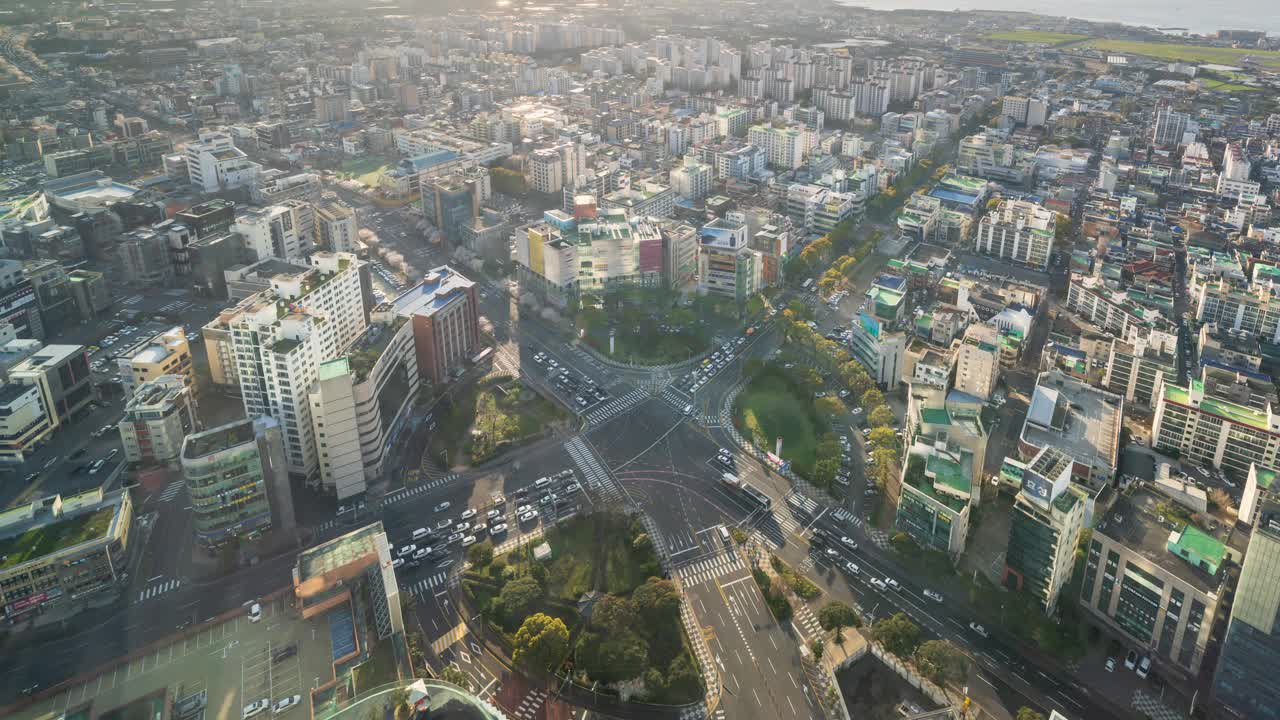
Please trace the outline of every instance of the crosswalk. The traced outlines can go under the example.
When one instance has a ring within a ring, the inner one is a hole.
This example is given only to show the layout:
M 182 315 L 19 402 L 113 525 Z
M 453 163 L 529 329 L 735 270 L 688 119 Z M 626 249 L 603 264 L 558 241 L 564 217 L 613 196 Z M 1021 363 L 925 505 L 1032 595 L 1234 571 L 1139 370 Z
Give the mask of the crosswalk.
M 805 639 L 806 643 L 814 639 L 822 637 L 822 629 L 817 619 L 806 604 L 798 604 L 794 614 L 794 620 L 798 627 L 802 629 L 801 632 L 806 635 Z
M 740 570 L 745 569 L 745 564 L 737 553 L 721 553 L 677 569 L 677 573 L 685 587 L 693 587 Z
M 408 588 L 408 592 L 416 596 L 421 596 L 425 595 L 436 588 L 447 586 L 453 587 L 458 585 L 460 575 L 452 574 L 446 570 L 442 570 L 432 574 L 429 576 L 411 584 Z
M 182 584 L 180 579 L 170 579 L 158 582 L 139 592 L 138 598 L 136 602 L 140 603 L 154 598 L 177 589 Z
M 525 696 L 517 707 L 513 714 L 517 720 L 531 720 L 538 717 L 539 712 L 546 701 L 549 695 L 546 691 L 540 688 L 534 688 Z
M 600 424 L 626 411 L 649 396 L 643 388 L 636 388 L 622 396 L 609 399 L 593 408 L 585 414 L 585 420 L 587 425 L 595 425 Z
M 583 440 L 581 436 L 576 436 L 572 439 L 564 443 L 564 447 L 587 480 L 589 487 L 598 493 L 605 503 L 617 502 L 621 497 L 621 491 L 616 481 Z
M 691 401 L 690 397 L 674 387 L 668 386 L 662 390 L 661 395 L 662 399 L 669 405 L 679 411 L 683 412 L 683 410 Z
M 705 697 L 708 702 L 718 694 L 718 676 L 706 635 L 702 631 L 693 612 L 688 595 L 682 592 L 680 606 L 681 619 L 687 636 L 690 640 L 701 669 L 706 693 Z M 705 704 L 700 704 L 702 714 L 687 716 L 682 713 L 682 718 L 705 718 Z
M 168 502 L 174 499 L 181 491 L 184 485 L 183 480 L 174 480 L 167 485 L 156 499 L 160 502 Z
M 417 485 L 394 491 L 384 496 L 382 500 L 383 503 L 393 503 L 416 496 L 438 487 L 451 483 L 459 477 L 457 473 L 447 473 Z M 430 470 L 426 472 L 430 477 Z

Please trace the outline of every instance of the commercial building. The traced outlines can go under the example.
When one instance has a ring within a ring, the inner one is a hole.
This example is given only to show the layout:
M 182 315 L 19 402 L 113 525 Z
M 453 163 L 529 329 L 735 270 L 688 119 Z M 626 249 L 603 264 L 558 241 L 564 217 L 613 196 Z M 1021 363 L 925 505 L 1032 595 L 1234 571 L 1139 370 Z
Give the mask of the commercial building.
M 14 326 L 19 337 L 28 338 L 44 339 L 46 335 L 34 287 L 24 274 L 24 267 L 22 261 L 7 259 L 0 259 L 0 322 L 6 322 Z
M 955 361 L 955 374 L 954 385 L 955 389 L 985 401 L 991 399 L 999 380 L 1001 365 L 1000 339 L 998 330 L 990 325 L 972 324 L 966 330 L 963 338 L 957 341 L 954 355 Z
M 235 203 L 221 198 L 216 198 L 193 205 L 175 214 L 173 219 L 176 223 L 181 224 L 190 229 L 197 238 L 203 238 L 224 233 L 230 231 L 236 219 Z
M 646 218 L 630 217 L 626 211 L 619 209 L 597 211 L 593 196 L 578 195 L 573 215 L 557 210 L 545 211 L 542 221 L 527 228 L 523 237 L 516 237 L 516 253 L 521 285 L 544 293 L 554 302 L 562 303 L 582 292 L 601 290 L 613 285 L 657 286 L 661 282 L 664 259 L 663 236 L 657 224 Z
M 168 375 L 178 375 L 194 396 L 198 392 L 189 344 L 182 326 L 175 326 L 126 350 L 117 360 L 122 384 L 127 395 L 132 395 L 136 388 L 146 382 Z
M 243 419 L 190 435 L 182 445 L 181 462 L 192 513 L 196 541 L 203 547 L 216 548 L 236 538 L 249 539 L 272 528 L 281 533 L 291 533 L 295 526 L 292 499 L 281 424 L 275 418 L 261 416 L 251 419 Z
M 405 414 L 418 396 L 420 380 L 413 328 L 407 316 L 395 315 L 391 304 L 382 304 L 375 309 L 371 323 L 364 333 L 343 350 L 343 355 L 320 365 L 317 381 L 309 391 L 315 435 L 320 447 L 321 486 L 341 500 L 364 493 L 368 484 L 382 477 L 385 451 Z
M 235 146 L 231 135 L 217 131 L 200 131 L 197 140 L 187 142 L 184 151 L 189 182 L 208 194 L 224 190 L 250 186 L 255 182 L 261 166 L 247 158 L 246 154 Z
M 1123 415 L 1124 398 L 1078 381 L 1055 369 L 1039 374 L 1019 440 L 1019 455 L 1025 459 L 1033 458 L 1045 448 L 1057 448 L 1072 460 L 1072 476 L 1075 481 L 1094 489 L 1100 488 L 1113 480 L 1118 466 L 1119 438 Z
M 246 248 L 254 252 L 258 259 L 275 258 L 288 261 L 302 261 L 313 246 L 315 220 L 310 204 L 292 200 L 268 207 L 248 209 L 238 215 L 232 229 L 243 236 Z
M 785 201 L 786 212 L 797 228 L 808 234 L 826 234 L 832 232 L 839 223 L 860 216 L 865 206 L 863 195 L 853 192 L 839 192 L 817 185 L 796 183 L 787 187 Z
M 662 229 L 664 257 L 662 274 L 669 287 L 681 289 L 692 283 L 698 270 L 699 246 L 697 229 L 690 224 L 668 222 Z
M 25 460 L 28 453 L 33 451 L 36 445 L 51 434 L 54 426 L 52 416 L 45 404 L 40 388 L 36 385 L 7 383 L 0 387 L 0 461 L 19 463 Z
M 128 462 L 155 465 L 177 464 L 183 443 L 186 437 L 197 429 L 198 421 L 193 390 L 181 375 L 163 375 L 143 382 L 133 392 L 126 406 L 118 427 L 123 443 L 125 457 Z
M 1222 716 L 1247 720 L 1280 720 L 1280 684 L 1275 682 L 1275 670 L 1280 662 L 1280 503 L 1273 496 L 1262 499 L 1243 561 L 1213 683 L 1213 696 Z
M 1143 483 L 1123 491 L 1103 518 L 1096 523 L 1087 552 L 1080 601 L 1102 624 L 1127 644 L 1152 657 L 1165 677 L 1178 676 L 1189 682 L 1198 677 L 1225 580 L 1222 570 L 1228 549 L 1224 541 L 1225 530 L 1212 531 L 1193 522 L 1166 515 L 1168 508 L 1180 505 Z M 1183 507 L 1186 517 L 1194 515 Z
M 110 291 L 106 282 L 104 273 L 85 269 L 77 269 L 67 273 L 71 293 L 80 318 L 85 321 L 91 321 L 110 307 L 111 299 Z
M 1250 404 L 1246 398 L 1223 387 L 1207 374 L 1183 386 L 1165 379 L 1157 396 L 1152 431 L 1152 447 L 1162 452 L 1178 454 L 1184 459 L 1223 469 L 1240 479 L 1246 477 L 1254 464 L 1266 469 L 1280 469 L 1280 416 L 1275 415 L 1273 403 L 1266 399 L 1260 408 Z
M 172 259 L 170 233 L 164 229 L 146 228 L 136 229 L 121 236 L 116 245 L 117 256 L 127 281 L 137 287 L 171 287 L 174 283 L 176 274 Z
M 763 287 L 763 261 L 759 252 L 751 249 L 748 243 L 748 227 L 745 215 L 738 212 L 731 212 L 701 227 L 698 232 L 698 291 L 702 294 L 714 294 L 729 297 L 741 304 Z
M 1042 271 L 1047 271 L 1054 246 L 1057 213 L 1032 202 L 1006 199 L 1001 201 L 997 209 L 984 216 L 978 226 L 975 241 L 975 252 L 1014 262 Z
M 446 241 L 453 246 L 459 246 L 463 227 L 469 224 L 478 216 L 482 201 L 482 194 L 475 180 L 460 173 L 451 173 L 423 179 L 421 183 L 421 193 L 425 219 L 440 231 Z
M 853 356 L 866 367 L 873 382 L 887 389 L 895 389 L 899 384 L 907 346 L 906 336 L 903 332 L 895 330 L 879 319 L 865 312 L 860 312 L 856 320 L 851 326 L 850 350 Z
M 51 429 L 56 430 L 85 408 L 93 398 L 89 362 L 83 346 L 75 345 L 46 345 L 33 355 L 13 366 L 9 372 L 10 381 L 17 384 L 34 386 L 39 389 L 43 406 L 49 414 Z
M 419 376 L 440 387 L 453 375 L 460 374 L 468 361 L 480 350 L 477 291 L 475 283 L 448 266 L 441 266 L 431 270 L 420 283 L 406 291 L 392 302 L 395 314 L 411 319 Z
M 302 273 L 277 275 L 271 279 L 271 289 L 248 298 L 228 320 L 239 385 L 247 417 L 268 416 L 281 420 L 288 471 L 317 487 L 319 483 L 318 455 L 307 392 L 318 378 L 318 367 L 362 333 L 367 323 L 358 259 L 354 255 L 321 251 L 310 256 L 310 267 Z
M 1034 155 L 1010 143 L 1003 142 L 995 136 L 984 132 L 969 136 L 961 140 L 957 151 L 956 170 L 959 174 L 997 181 L 1014 186 L 1024 186 L 1030 183 L 1034 175 L 1035 167 Z
M 106 493 L 101 487 L 66 498 L 59 495 L 41 498 L 0 514 L 0 557 L 6 558 L 0 565 L 0 585 L 6 620 L 15 621 L 25 615 L 75 603 L 124 583 L 133 519 L 133 508 L 127 488 Z
M 293 573 L 295 605 L 303 619 L 315 618 L 338 606 L 367 607 L 373 619 L 372 632 L 380 639 L 404 634 L 404 622 L 395 570 L 392 566 L 391 547 L 381 521 L 377 521 L 332 540 L 300 552 Z M 355 605 L 354 597 L 361 597 L 361 605 Z
M 641 182 L 604 194 L 600 199 L 600 207 L 604 210 L 620 209 L 626 211 L 629 217 L 644 218 L 665 218 L 673 216 L 676 194 L 671 187 L 651 182 Z
M 975 466 L 973 453 L 966 448 L 948 442 L 945 431 L 939 432 L 932 427 L 949 425 L 946 408 L 932 408 L 923 413 L 922 419 L 929 427 L 918 433 L 908 451 L 895 518 L 895 528 L 905 533 L 923 548 L 945 552 L 955 557 L 964 551 L 976 470 L 980 479 L 982 468 Z
M 1072 480 L 1073 459 L 1057 448 L 1049 447 L 1042 450 L 1026 465 L 1007 457 L 1001 473 L 1021 478 L 1021 488 L 1015 497 L 1005 559 L 1004 582 L 1032 595 L 1048 614 L 1055 608 L 1061 589 L 1070 579 L 1073 569 L 1074 555 L 1080 532 L 1084 526 L 1088 496 Z

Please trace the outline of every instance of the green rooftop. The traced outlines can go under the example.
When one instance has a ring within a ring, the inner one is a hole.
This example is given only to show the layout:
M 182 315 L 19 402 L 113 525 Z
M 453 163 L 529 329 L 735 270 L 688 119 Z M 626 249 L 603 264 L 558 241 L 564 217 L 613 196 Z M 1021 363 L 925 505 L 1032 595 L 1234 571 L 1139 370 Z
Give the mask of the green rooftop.
M 103 537 L 109 530 L 117 509 L 113 506 L 100 509 L 32 528 L 18 535 L 0 540 L 0 569 L 10 568 L 52 553 Z
M 1187 525 L 1178 533 L 1171 533 L 1167 547 L 1168 551 L 1180 557 L 1193 566 L 1205 571 L 1212 575 L 1216 575 L 1226 553 L 1225 545 L 1220 541 L 1200 530 L 1193 525 Z
M 322 381 L 350 375 L 350 365 L 347 357 L 342 357 L 327 361 L 321 364 L 318 370 L 318 379 Z
M 1270 489 L 1274 483 L 1277 476 L 1277 471 L 1262 468 L 1255 465 L 1256 473 L 1256 481 L 1258 486 L 1264 489 Z
M 951 418 L 949 412 L 944 408 L 922 408 L 920 412 L 920 419 L 923 424 L 940 425 L 951 425 Z
M 926 465 L 926 473 L 934 475 L 935 489 L 939 486 L 948 490 L 949 494 L 968 497 L 972 491 L 972 483 L 968 473 L 962 463 L 937 454 L 929 456 Z

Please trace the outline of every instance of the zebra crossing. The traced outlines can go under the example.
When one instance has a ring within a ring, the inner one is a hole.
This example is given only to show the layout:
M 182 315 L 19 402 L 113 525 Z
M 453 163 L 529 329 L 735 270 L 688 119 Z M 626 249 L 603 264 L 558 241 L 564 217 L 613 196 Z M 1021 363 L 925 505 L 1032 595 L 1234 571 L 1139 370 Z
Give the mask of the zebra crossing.
M 617 483 L 580 436 L 575 436 L 573 439 L 564 443 L 564 447 L 587 480 L 589 486 L 598 492 L 605 502 L 614 502 L 620 500 L 621 492 Z
M 636 388 L 622 396 L 612 398 L 588 411 L 585 415 L 586 425 L 600 424 L 626 411 L 649 396 L 643 388 Z
M 421 494 L 438 487 L 451 483 L 459 477 L 457 473 L 447 473 L 414 486 L 400 489 L 384 495 L 382 499 L 382 503 L 392 503 Z M 430 477 L 431 470 L 426 471 Z
M 771 512 L 776 523 L 781 527 L 785 534 L 798 533 L 801 527 L 789 517 L 781 514 L 776 510 L 772 510 Z
M 158 502 L 168 502 L 174 499 L 181 491 L 184 485 L 183 480 L 176 480 L 167 484 L 157 498 Z
M 180 579 L 171 579 L 156 583 L 139 592 L 137 603 L 141 603 L 177 589 L 182 584 Z
M 437 572 L 410 585 L 407 591 L 416 596 L 423 596 L 435 588 L 445 586 L 454 587 L 458 585 L 460 575 L 451 575 L 447 570 Z
M 706 701 L 710 702 L 717 694 L 718 677 L 708 642 L 697 621 L 692 609 L 688 595 L 681 592 L 680 615 L 687 636 L 690 640 L 702 672 L 706 694 Z M 702 714 L 689 716 L 693 718 L 700 718 L 705 717 L 705 704 L 698 706 L 702 710 Z
M 805 638 L 806 643 L 814 639 L 822 637 L 822 629 L 820 624 L 808 606 L 804 604 L 799 604 L 794 613 L 794 619 Z
M 746 568 L 740 556 L 734 552 L 729 554 L 718 554 L 706 559 L 698 561 L 682 567 L 677 570 L 682 582 L 685 587 L 692 587 Z
M 540 688 L 533 688 L 522 700 L 519 705 L 513 713 L 514 717 L 518 720 L 531 720 L 537 717 L 539 712 L 549 696 L 548 692 Z
M 130 296 L 121 300 L 121 304 L 128 305 L 132 305 L 136 304 L 141 303 L 143 299 L 142 295 L 139 294 Z

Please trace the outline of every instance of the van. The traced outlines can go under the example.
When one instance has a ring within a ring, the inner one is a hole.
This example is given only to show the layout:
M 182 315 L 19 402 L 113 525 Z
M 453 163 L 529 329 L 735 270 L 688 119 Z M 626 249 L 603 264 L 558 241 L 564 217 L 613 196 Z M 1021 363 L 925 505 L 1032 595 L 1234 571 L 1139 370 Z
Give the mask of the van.
M 731 541 L 731 535 L 728 530 L 723 524 L 719 528 L 719 534 L 723 542 L 728 543 Z
M 548 486 L 552 483 L 551 479 L 547 477 L 543 477 L 536 480 L 534 484 L 536 488 L 540 489 L 544 488 Z
M 685 406 L 683 413 L 686 416 L 691 416 L 694 411 L 694 406 L 691 404 Z
M 412 536 L 412 540 L 416 542 L 428 536 L 432 532 L 426 528 L 418 528 L 413 531 Z
M 259 622 L 262 618 L 262 610 L 259 603 L 255 602 L 249 607 L 247 615 L 250 622 L 254 623 Z

